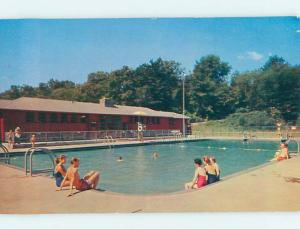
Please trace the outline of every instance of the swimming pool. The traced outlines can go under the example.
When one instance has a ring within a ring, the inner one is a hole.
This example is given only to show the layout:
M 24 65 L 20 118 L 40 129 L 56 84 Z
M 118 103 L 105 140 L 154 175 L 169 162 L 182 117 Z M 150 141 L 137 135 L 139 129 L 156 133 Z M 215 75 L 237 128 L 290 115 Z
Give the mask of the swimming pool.
M 78 157 L 80 160 L 80 166 L 79 170 L 82 177 L 88 170 L 97 170 L 101 172 L 101 178 L 99 188 L 105 190 L 115 192 L 131 194 L 148 194 L 173 192 L 183 190 L 184 184 L 192 179 L 194 172 L 194 166 L 193 162 L 194 158 L 201 158 L 205 155 L 215 156 L 221 169 L 221 177 L 229 175 L 267 162 L 271 158 L 278 147 L 279 142 L 269 141 L 253 141 L 247 144 L 240 141 L 228 140 L 200 140 L 202 141 L 191 142 L 149 145 L 108 149 L 96 149 L 75 151 L 63 152 L 67 157 L 67 166 L 71 157 Z M 50 163 L 46 155 L 36 154 L 34 157 L 34 169 L 49 167 Z M 23 156 L 14 156 L 10 163 L 19 167 L 23 167 Z M 152 158 L 152 152 L 158 152 L 160 157 L 154 161 Z M 119 156 L 123 157 L 124 162 L 116 162 Z M 59 151 L 54 154 L 60 155 Z

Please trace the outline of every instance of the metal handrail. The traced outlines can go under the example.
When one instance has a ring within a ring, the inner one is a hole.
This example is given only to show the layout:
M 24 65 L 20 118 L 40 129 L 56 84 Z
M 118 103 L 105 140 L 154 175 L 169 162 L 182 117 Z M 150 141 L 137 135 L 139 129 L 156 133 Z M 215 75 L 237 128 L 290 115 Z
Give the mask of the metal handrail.
M 52 163 L 52 168 L 50 168 L 39 170 L 40 173 L 45 173 L 50 171 L 54 172 L 55 166 L 54 162 L 55 158 L 55 157 L 54 153 L 50 150 L 46 148 L 31 148 L 27 150 L 24 156 L 24 165 L 25 173 L 26 177 L 28 172 L 29 172 L 31 177 L 33 172 L 32 167 L 33 169 L 32 162 L 33 154 L 36 152 L 42 152 L 46 153 L 49 157 Z M 27 158 L 29 154 L 29 171 L 28 171 Z
M 294 141 L 297 145 L 297 152 L 299 155 L 300 151 L 300 141 L 294 140 L 296 139 L 288 139 L 288 143 L 291 143 L 289 142 Z
M 5 146 L 1 144 L 0 143 L 0 147 L 3 151 L 4 156 L 3 160 L 1 157 L 0 160 L 1 158 L 4 162 L 5 163 L 10 164 L 10 156 L 9 151 L 6 146 Z
M 113 144 L 114 140 L 112 136 L 111 135 L 107 135 L 106 137 L 105 135 L 106 142 L 108 145 L 110 149 L 113 145 L 112 142 Z

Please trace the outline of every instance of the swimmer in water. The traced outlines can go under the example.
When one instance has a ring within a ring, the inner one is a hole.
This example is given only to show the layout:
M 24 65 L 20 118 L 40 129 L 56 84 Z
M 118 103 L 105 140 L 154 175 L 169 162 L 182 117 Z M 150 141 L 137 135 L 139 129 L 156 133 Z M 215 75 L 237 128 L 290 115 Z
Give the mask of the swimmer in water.
M 123 158 L 120 156 L 117 160 L 117 162 L 123 162 Z
M 153 152 L 152 157 L 152 159 L 157 159 L 159 156 L 160 155 L 156 152 Z

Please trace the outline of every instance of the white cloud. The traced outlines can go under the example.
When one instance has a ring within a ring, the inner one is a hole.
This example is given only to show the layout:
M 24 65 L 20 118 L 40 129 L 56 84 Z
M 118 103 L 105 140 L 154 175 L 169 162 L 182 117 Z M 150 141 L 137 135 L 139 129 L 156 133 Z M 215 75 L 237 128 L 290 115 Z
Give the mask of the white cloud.
M 295 31 L 298 33 L 300 33 L 300 29 Z
M 253 60 L 258 61 L 262 59 L 263 57 L 263 55 L 254 51 L 251 51 L 247 52 L 247 54 L 248 58 Z
M 263 54 L 261 54 L 255 51 L 247 51 L 245 54 L 237 56 L 239 57 L 237 58 L 241 60 L 248 59 L 256 61 L 259 61 L 264 57 Z

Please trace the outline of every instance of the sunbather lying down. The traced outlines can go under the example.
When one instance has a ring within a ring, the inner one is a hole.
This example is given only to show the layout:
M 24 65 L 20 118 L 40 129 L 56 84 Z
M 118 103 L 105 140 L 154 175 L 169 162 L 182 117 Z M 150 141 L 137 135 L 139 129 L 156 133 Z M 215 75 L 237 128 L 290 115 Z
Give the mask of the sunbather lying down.
M 74 188 L 80 191 L 84 191 L 90 189 L 96 189 L 100 176 L 99 172 L 92 171 L 88 173 L 81 179 L 78 171 L 79 163 L 79 159 L 74 157 L 71 161 L 71 165 L 68 169 L 65 177 L 61 184 L 60 189 L 60 190 L 65 186 L 64 184 L 69 181 L 70 187 L 70 193 L 67 195 L 72 197 Z

